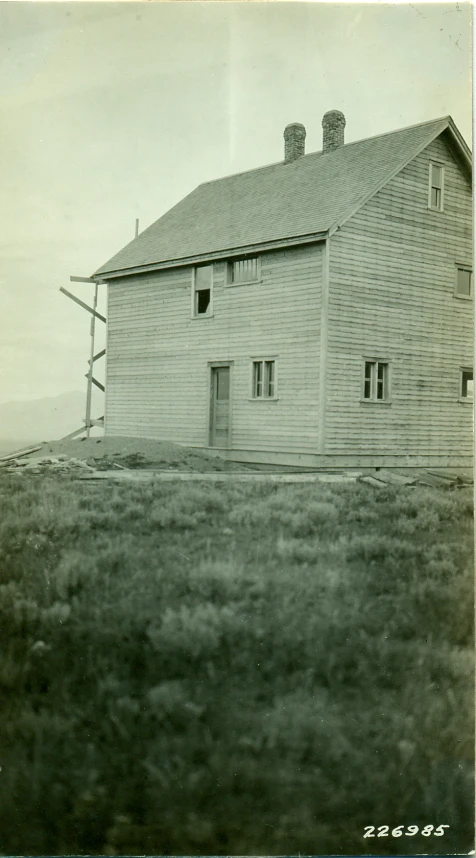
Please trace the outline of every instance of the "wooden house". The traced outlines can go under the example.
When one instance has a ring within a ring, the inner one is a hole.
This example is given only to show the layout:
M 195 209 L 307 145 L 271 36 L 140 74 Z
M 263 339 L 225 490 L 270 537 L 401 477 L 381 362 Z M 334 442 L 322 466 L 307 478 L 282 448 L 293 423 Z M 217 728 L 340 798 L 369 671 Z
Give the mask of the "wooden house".
M 284 129 L 284 161 L 201 185 L 100 268 L 93 277 L 108 283 L 106 400 L 105 427 L 107 435 L 130 435 L 166 439 L 190 446 L 215 448 L 220 454 L 236 460 L 317 466 L 468 466 L 472 457 L 473 367 L 471 156 L 468 148 L 450 116 L 348 144 L 344 142 L 345 117 L 337 110 L 323 116 L 323 151 L 305 154 L 305 127 L 295 123 Z

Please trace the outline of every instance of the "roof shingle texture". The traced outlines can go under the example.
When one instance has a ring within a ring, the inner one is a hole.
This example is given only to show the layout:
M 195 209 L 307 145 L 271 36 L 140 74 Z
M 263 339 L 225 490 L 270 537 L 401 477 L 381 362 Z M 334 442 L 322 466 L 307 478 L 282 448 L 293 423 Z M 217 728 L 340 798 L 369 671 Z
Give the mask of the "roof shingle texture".
M 347 215 L 391 177 L 448 126 L 448 119 L 444 118 L 346 145 L 330 153 L 314 153 L 303 156 L 288 164 L 282 162 L 202 184 L 149 227 L 96 271 L 96 276 L 213 253 L 322 232 L 343 221 Z

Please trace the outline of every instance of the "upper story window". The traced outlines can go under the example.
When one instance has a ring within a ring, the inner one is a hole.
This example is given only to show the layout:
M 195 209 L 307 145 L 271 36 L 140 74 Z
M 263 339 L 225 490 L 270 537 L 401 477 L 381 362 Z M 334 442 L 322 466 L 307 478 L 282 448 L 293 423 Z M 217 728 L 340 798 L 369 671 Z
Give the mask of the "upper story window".
M 429 195 L 428 204 L 429 208 L 438 211 L 443 211 L 444 191 L 444 168 L 442 165 L 430 162 L 429 169 Z
M 192 297 L 192 313 L 193 317 L 208 316 L 212 314 L 213 269 L 213 265 L 204 265 L 195 267 L 193 276 Z
M 460 399 L 464 401 L 473 401 L 474 391 L 473 368 L 464 368 L 461 370 L 460 381 Z
M 364 360 L 364 366 L 363 389 L 363 398 L 365 401 L 382 402 L 389 400 L 389 365 L 387 361 L 373 360 Z
M 250 257 L 242 259 L 234 260 L 228 264 L 227 281 L 228 285 L 252 283 L 258 281 L 260 276 L 260 262 L 259 257 Z
M 472 271 L 471 267 L 467 266 L 458 265 L 456 271 L 456 275 L 455 296 L 462 298 L 472 298 Z

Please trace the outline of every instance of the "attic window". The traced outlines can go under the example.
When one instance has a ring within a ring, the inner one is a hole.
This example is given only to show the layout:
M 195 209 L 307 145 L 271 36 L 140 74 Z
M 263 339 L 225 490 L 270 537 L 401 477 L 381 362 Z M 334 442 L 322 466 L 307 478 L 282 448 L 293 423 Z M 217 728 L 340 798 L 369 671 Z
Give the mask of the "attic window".
M 429 169 L 429 198 L 428 205 L 430 209 L 438 211 L 443 211 L 444 176 L 444 169 L 442 165 L 430 162 Z
M 245 284 L 259 281 L 260 269 L 260 261 L 258 257 L 248 257 L 230 262 L 227 267 L 227 284 L 232 285 Z
M 468 266 L 461 266 L 457 265 L 456 277 L 455 296 L 462 298 L 471 298 L 472 294 L 472 269 Z
M 198 266 L 194 269 L 193 284 L 193 294 L 192 313 L 193 317 L 210 316 L 212 309 L 213 266 L 214 265 L 205 265 L 203 266 Z

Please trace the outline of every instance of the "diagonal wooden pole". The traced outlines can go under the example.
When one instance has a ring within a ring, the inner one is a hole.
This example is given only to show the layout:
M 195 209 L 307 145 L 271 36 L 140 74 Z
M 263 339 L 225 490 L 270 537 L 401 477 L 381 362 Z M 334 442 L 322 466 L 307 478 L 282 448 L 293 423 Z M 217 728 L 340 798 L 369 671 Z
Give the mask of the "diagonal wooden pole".
M 106 318 L 88 305 L 79 299 L 74 295 L 64 288 L 60 286 L 60 291 L 80 306 L 87 310 L 89 312 L 96 318 L 97 318 L 106 324 Z
M 98 293 L 98 284 L 96 283 L 95 287 L 93 307 L 93 312 L 90 324 L 90 331 L 91 341 L 90 350 L 89 369 L 87 379 L 86 420 L 86 437 L 90 438 L 91 422 L 91 405 L 92 395 L 93 373 L 93 365 L 95 338 L 95 329 L 96 313 Z

